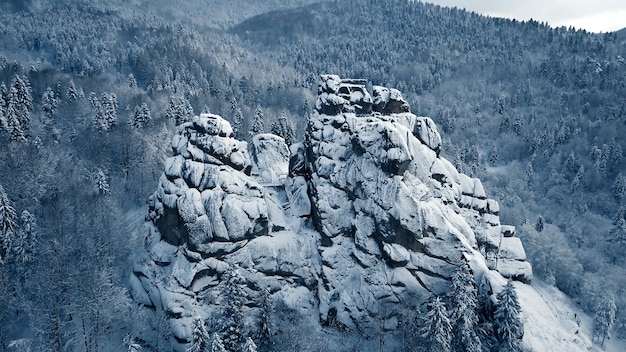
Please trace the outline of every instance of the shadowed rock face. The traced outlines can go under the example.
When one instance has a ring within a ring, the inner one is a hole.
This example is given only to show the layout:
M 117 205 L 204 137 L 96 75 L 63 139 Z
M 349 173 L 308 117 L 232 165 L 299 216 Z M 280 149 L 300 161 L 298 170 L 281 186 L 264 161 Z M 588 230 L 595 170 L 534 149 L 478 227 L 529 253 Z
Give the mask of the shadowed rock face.
M 487 198 L 480 181 L 459 173 L 450 162 L 439 156 L 442 145 L 435 123 L 429 118 L 412 115 L 399 90 L 374 86 L 372 98 L 362 80 L 341 80 L 338 76 L 326 75 L 321 78 L 315 112 L 309 120 L 306 142 L 292 146 L 289 152 L 282 139 L 272 135 L 260 135 L 253 138 L 252 157 L 248 154 L 247 143 L 235 140 L 228 122 L 215 115 L 201 115 L 180 126 L 172 142 L 173 156 L 168 159 L 156 192 L 150 197 L 146 249 L 131 275 L 133 295 L 137 301 L 169 311 L 178 349 L 182 351 L 191 337 L 192 317 L 218 314 L 216 302 L 199 297 L 218 297 L 226 271 L 237 270 L 245 278 L 247 290 L 245 310 L 254 311 L 261 291 L 267 289 L 274 298 L 298 304 L 294 308 L 305 314 L 318 315 L 321 322 L 366 332 L 379 330 L 381 318 L 389 330 L 395 328 L 408 301 L 417 304 L 432 294 L 442 294 L 450 290 L 450 278 L 463 258 L 470 259 L 477 282 L 501 280 L 501 275 L 527 281 L 532 278 L 532 272 L 513 227 L 500 225 L 498 202 Z

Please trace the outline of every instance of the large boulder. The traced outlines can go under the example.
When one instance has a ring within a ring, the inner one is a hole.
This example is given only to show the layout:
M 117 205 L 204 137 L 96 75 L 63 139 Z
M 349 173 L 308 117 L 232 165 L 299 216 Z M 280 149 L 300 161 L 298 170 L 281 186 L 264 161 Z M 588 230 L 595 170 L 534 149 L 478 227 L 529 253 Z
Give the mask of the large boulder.
M 340 110 L 328 105 L 327 95 L 340 88 L 345 81 L 333 76 L 322 78 L 316 112 L 311 118 L 305 152 L 308 174 L 314 225 L 322 237 L 320 251 L 322 262 L 320 286 L 320 312 L 322 321 L 338 322 L 351 328 L 373 329 L 377 319 L 391 319 L 403 308 L 396 302 L 403 297 L 425 297 L 433 293 L 442 294 L 450 289 L 449 281 L 456 268 L 468 254 L 480 256 L 486 270 L 498 270 L 500 275 L 526 281 L 532 279 L 532 272 L 517 238 L 505 239 L 506 246 L 497 256 L 498 264 L 477 254 L 480 248 L 490 247 L 492 238 L 477 238 L 475 231 L 500 231 L 497 202 L 488 199 L 480 181 L 459 173 L 448 161 L 439 156 L 443 144 L 433 119 L 412 115 L 398 91 L 374 86 L 373 114 L 366 115 L 353 113 L 359 108 L 351 109 L 343 105 Z
M 399 91 L 374 86 L 372 99 L 363 80 L 345 80 L 330 74 L 321 78 L 314 114 L 310 118 L 305 141 L 287 148 L 281 137 L 268 134 L 253 136 L 251 145 L 235 139 L 229 123 L 217 115 L 203 114 L 180 126 L 172 141 L 172 155 L 166 161 L 155 193 L 149 199 L 146 245 L 134 267 L 130 281 L 133 297 L 140 303 L 167 311 L 175 338 L 175 350 L 184 352 L 192 338 L 192 323 L 195 316 L 207 318 L 221 315 L 226 277 L 238 273 L 246 286 L 243 307 L 252 333 L 257 325 L 261 296 L 268 295 L 305 315 L 318 315 L 321 323 L 358 331 L 367 336 L 379 333 L 381 320 L 387 329 L 395 329 L 406 312 L 403 302 L 423 303 L 431 294 L 448 294 L 452 275 L 463 262 L 469 261 L 477 282 L 486 294 L 494 295 L 506 277 L 529 282 L 533 273 L 513 227 L 500 224 L 498 202 L 488 198 L 480 180 L 458 172 L 450 162 L 440 156 L 441 140 L 433 120 L 411 114 Z

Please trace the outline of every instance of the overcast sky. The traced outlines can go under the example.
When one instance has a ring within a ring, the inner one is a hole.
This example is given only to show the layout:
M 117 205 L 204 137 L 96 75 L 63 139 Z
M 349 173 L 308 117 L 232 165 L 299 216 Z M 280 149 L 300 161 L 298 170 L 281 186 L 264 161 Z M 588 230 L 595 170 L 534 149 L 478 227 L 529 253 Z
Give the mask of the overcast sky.
M 566 26 L 572 26 L 594 32 L 606 32 L 618 30 L 626 27 L 626 0 L 516 0 L 424 0 L 429 2 L 444 6 L 454 6 L 490 16 L 513 18 L 520 20 L 527 20 L 532 18 L 540 22 L 544 21 L 553 27 Z

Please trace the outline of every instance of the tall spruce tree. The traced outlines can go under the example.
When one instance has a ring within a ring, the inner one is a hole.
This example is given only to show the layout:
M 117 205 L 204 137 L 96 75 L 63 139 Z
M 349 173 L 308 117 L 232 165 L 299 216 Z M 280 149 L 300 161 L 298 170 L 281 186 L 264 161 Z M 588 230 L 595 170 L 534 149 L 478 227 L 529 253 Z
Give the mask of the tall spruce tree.
M 259 344 L 259 348 L 262 350 L 270 350 L 271 338 L 271 334 L 270 317 L 273 312 L 273 307 L 270 301 L 270 296 L 268 290 L 264 289 L 261 296 L 260 301 L 260 313 L 258 330 L 257 335 L 257 340 Z
M 4 256 L 10 255 L 12 253 L 17 227 L 17 214 L 14 208 L 12 207 L 3 187 L 0 184 L 0 240 L 2 247 Z M 4 258 L 0 256 L 0 261 L 4 261 Z
M 36 228 L 37 228 L 35 216 L 25 209 L 21 215 L 21 228 L 17 231 L 15 239 L 13 242 L 11 253 L 8 253 L 13 261 L 19 263 L 24 263 L 31 262 L 34 258 L 36 247 Z
M 259 105 L 256 109 L 251 130 L 250 129 L 250 134 L 253 136 L 257 134 L 264 133 L 264 116 L 260 106 Z
M 175 124 L 178 125 L 183 123 L 189 120 L 194 114 L 193 108 L 190 103 L 185 96 L 181 95 L 176 95 L 170 97 L 168 101 L 168 105 L 165 116 L 168 119 L 174 120 Z
M 11 113 L 18 122 L 19 126 L 26 138 L 30 129 L 30 114 L 33 109 L 33 102 L 30 84 L 27 77 L 22 77 L 16 74 L 12 79 L 8 97 L 8 105 L 11 110 L 7 109 L 7 114 Z
M 428 310 L 422 325 L 421 335 L 424 340 L 426 350 L 434 352 L 447 352 L 451 350 L 452 328 L 450 321 L 447 315 L 447 310 L 442 300 L 438 296 L 433 296 L 428 304 Z
M 478 317 L 476 313 L 477 301 L 477 289 L 468 264 L 464 261 L 459 267 L 452 278 L 452 282 L 453 290 L 450 297 L 451 301 L 451 314 L 450 319 L 453 324 L 453 336 L 452 345 L 455 351 L 465 351 L 470 352 L 482 350 L 482 344 L 475 329 L 478 324 Z
M 521 342 L 524 333 L 523 328 L 523 323 L 520 316 L 521 310 L 515 288 L 511 280 L 509 280 L 503 290 L 497 294 L 498 301 L 494 315 L 494 326 L 499 344 L 499 351 L 505 351 L 510 352 L 521 351 Z
M 142 103 L 140 106 L 136 106 L 135 109 L 133 118 L 131 121 L 131 125 L 135 127 L 140 128 L 147 124 L 151 121 L 151 114 L 149 109 L 146 103 Z
M 7 104 L 8 106 L 7 97 L 7 91 L 6 86 L 3 82 L 1 85 L 0 83 L 0 130 L 5 129 L 9 130 L 8 129 L 6 116 Z
M 257 347 L 252 338 L 248 337 L 245 342 L 241 350 L 243 352 L 257 352 Z
M 58 100 L 54 92 L 49 86 L 44 93 L 42 97 L 42 105 L 43 121 L 46 125 L 51 122 L 57 109 L 59 105 L 59 98 Z
M 285 140 L 285 142 L 289 147 L 293 143 L 294 135 L 294 131 L 289 122 L 285 111 L 283 111 L 277 120 L 273 122 L 272 127 L 272 133 L 281 137 Z
M 240 350 L 244 342 L 244 318 L 242 309 L 245 301 L 244 280 L 237 270 L 231 269 L 227 275 L 226 282 L 222 296 L 224 300 L 222 304 L 224 310 L 222 315 L 223 319 L 221 326 L 221 334 L 223 338 L 224 347 L 229 351 L 236 351 Z
M 188 352 L 204 352 L 208 351 L 211 345 L 211 341 L 210 336 L 206 328 L 204 320 L 199 316 L 194 318 L 192 329 L 193 327 L 192 337 L 193 339 L 190 345 L 186 350 Z
M 211 347 L 210 351 L 213 352 L 227 352 L 227 351 L 221 338 L 219 334 L 218 333 L 214 333 L 211 338 Z
M 592 331 L 594 340 L 600 343 L 601 347 L 604 347 L 605 341 L 611 338 L 611 334 L 615 320 L 616 308 L 615 299 L 613 295 L 608 295 L 601 300 L 597 306 L 595 315 L 593 321 L 593 327 Z

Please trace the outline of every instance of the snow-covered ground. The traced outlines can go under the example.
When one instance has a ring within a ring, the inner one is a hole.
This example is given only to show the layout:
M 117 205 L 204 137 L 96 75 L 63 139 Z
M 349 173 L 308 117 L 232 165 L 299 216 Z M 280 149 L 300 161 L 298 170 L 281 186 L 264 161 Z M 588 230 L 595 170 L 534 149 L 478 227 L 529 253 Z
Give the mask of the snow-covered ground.
M 555 287 L 550 286 L 539 280 L 535 279 L 530 286 L 522 283 L 515 283 L 521 307 L 522 307 L 525 330 L 524 343 L 534 351 L 550 351 L 559 352 L 566 351 L 570 352 L 581 351 L 602 351 L 599 345 L 592 343 L 592 324 L 593 318 L 586 314 L 569 298 Z M 626 341 L 614 339 L 605 343 L 604 350 L 611 352 L 626 351 Z

